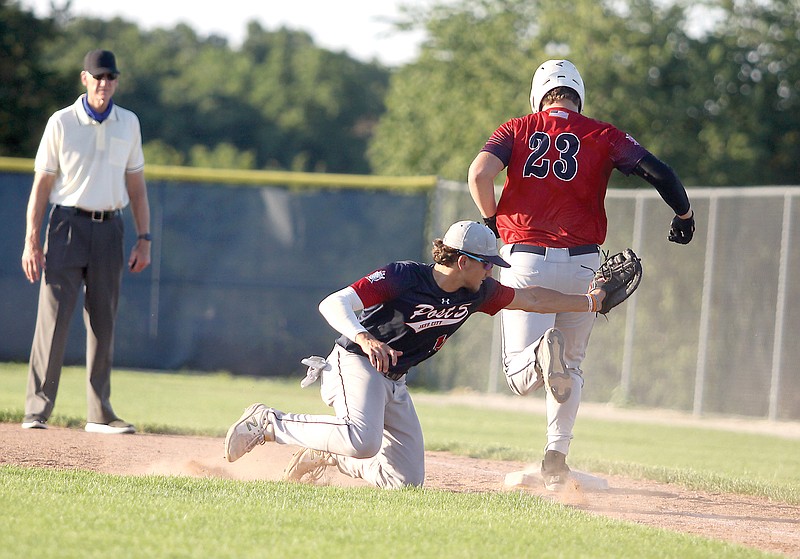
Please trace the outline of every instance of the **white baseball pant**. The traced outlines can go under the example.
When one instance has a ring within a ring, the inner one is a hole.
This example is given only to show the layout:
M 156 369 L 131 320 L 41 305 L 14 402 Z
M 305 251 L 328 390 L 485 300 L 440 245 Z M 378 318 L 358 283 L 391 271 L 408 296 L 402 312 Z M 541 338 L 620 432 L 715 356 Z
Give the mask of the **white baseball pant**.
M 581 366 L 595 319 L 595 314 L 586 312 L 543 314 L 514 310 L 501 310 L 503 365 L 509 387 L 515 394 L 524 395 L 539 387 L 534 367 L 536 350 L 540 340 L 547 329 L 554 328 L 560 330 L 565 340 L 565 361 L 573 380 L 573 388 L 569 400 L 559 404 L 551 394 L 546 394 L 547 440 L 545 451 L 554 450 L 568 454 L 581 397 L 583 382 Z M 570 256 L 567 249 L 546 249 L 545 255 L 510 250 L 513 245 L 506 245 L 501 248 L 500 255 L 511 264 L 511 268 L 501 268 L 499 278 L 502 284 L 516 288 L 535 285 L 546 287 L 569 293 L 585 293 L 600 263 L 598 253 Z

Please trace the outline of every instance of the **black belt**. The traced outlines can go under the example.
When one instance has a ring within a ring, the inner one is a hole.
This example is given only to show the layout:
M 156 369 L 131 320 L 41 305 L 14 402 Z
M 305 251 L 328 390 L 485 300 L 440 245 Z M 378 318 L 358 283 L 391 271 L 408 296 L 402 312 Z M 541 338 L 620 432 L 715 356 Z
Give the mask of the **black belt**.
M 101 222 L 119 217 L 122 213 L 122 210 L 98 211 L 92 211 L 81 209 L 81 208 L 56 205 L 59 210 L 76 215 L 92 218 L 92 221 Z
M 389 379 L 395 381 L 397 381 L 403 378 L 406 374 L 405 372 L 401 373 L 382 373 Z
M 524 244 L 514 244 L 511 248 L 510 253 L 519 252 L 526 252 L 545 256 L 547 248 L 540 246 Z M 597 244 L 590 244 L 586 245 L 582 245 L 568 248 L 569 256 L 575 256 L 595 253 L 599 253 L 600 249 Z

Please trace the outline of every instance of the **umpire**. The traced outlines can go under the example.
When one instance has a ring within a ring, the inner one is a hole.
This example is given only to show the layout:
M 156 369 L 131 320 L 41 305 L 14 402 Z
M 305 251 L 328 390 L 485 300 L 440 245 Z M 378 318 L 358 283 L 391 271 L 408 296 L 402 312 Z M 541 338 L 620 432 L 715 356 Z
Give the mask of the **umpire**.
M 138 237 L 128 259 L 128 268 L 135 273 L 143 271 L 151 261 L 150 213 L 144 174 L 144 160 L 139 119 L 134 113 L 115 105 L 112 99 L 117 87 L 120 73 L 113 53 L 106 50 L 92 50 L 86 54 L 80 78 L 87 91 L 71 105 L 54 113 L 48 121 L 35 159 L 35 173 L 26 216 L 26 233 L 22 262 L 23 271 L 31 283 L 41 280 L 36 324 L 31 353 L 23 429 L 45 429 L 55 403 L 70 323 L 81 288 L 84 292 L 84 321 L 87 332 L 87 431 L 112 434 L 135 433 L 135 427 L 117 417 L 110 403 L 110 378 L 113 354 L 114 332 L 124 260 L 122 209 L 130 204 Z M 44 249 L 41 245 L 40 233 L 48 203 L 52 204 Z

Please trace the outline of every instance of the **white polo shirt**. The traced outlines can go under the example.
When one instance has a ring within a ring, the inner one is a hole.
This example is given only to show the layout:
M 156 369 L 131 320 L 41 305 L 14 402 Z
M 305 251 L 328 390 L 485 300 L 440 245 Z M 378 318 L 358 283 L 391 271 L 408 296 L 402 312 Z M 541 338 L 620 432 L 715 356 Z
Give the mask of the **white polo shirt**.
M 50 197 L 50 203 L 93 211 L 121 209 L 128 205 L 129 199 L 125 182 L 125 174 L 144 170 L 144 160 L 139 119 L 133 112 L 115 105 L 107 119 L 102 123 L 95 122 L 85 111 L 81 97 L 72 105 L 56 112 L 49 119 L 35 158 L 35 170 L 55 174 L 56 178 Z

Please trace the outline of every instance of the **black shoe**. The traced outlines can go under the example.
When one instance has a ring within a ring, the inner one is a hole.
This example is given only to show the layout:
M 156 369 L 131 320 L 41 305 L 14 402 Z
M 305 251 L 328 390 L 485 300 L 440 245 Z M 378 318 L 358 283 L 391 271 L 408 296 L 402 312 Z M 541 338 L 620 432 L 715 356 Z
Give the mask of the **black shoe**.
M 566 455 L 560 452 L 552 450 L 547 450 L 540 470 L 545 487 L 549 491 L 560 491 L 564 489 L 570 477 L 570 468 L 565 464 Z

